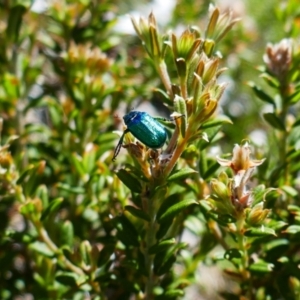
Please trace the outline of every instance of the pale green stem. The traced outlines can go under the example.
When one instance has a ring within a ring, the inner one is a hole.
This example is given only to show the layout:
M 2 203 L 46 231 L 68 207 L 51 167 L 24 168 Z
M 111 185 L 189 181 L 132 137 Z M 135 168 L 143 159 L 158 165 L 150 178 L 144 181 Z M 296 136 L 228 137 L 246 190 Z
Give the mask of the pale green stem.
M 79 268 L 71 263 L 65 256 L 61 254 L 58 248 L 53 242 L 50 238 L 47 232 L 41 224 L 37 224 L 38 223 L 35 224 L 40 236 L 44 242 L 49 248 L 52 251 L 59 257 L 60 262 L 62 262 L 66 268 L 80 275 L 84 275 L 84 272 Z
M 237 227 L 237 235 L 239 250 L 243 252 L 242 259 L 242 264 L 241 264 L 243 272 L 247 267 L 248 265 L 247 252 L 245 248 L 245 238 L 243 234 L 244 224 L 244 216 L 241 216 L 237 221 L 236 225 Z
M 279 143 L 280 159 L 281 163 L 285 163 L 286 161 L 287 142 L 288 132 L 279 132 L 280 139 Z M 284 99 L 285 96 L 283 92 L 282 93 L 281 95 L 282 99 L 282 110 L 280 113 L 280 117 L 283 124 L 286 124 L 286 119 L 287 115 L 288 107 L 284 102 L 285 102 Z M 289 164 L 287 163 L 284 169 L 284 184 L 289 185 L 288 179 L 289 177 Z
M 167 67 L 164 61 L 162 60 L 158 61 L 160 62 L 155 62 L 157 70 L 164 86 L 168 93 L 171 99 L 175 98 L 174 97 L 172 89 L 172 85 L 171 82 L 167 69 Z
M 150 217 L 150 222 L 147 222 L 146 235 L 145 257 L 145 261 L 147 273 L 148 275 L 145 290 L 146 300 L 150 300 L 153 299 L 153 289 L 155 282 L 155 280 L 153 270 L 153 262 L 154 256 L 153 254 L 149 254 L 149 251 L 150 247 L 154 245 L 156 241 L 155 235 L 156 233 L 156 202 L 157 200 L 154 194 L 154 198 L 150 197 L 148 199 L 147 205 L 148 213 Z
M 249 266 L 249 262 L 248 253 L 246 247 L 246 239 L 243 233 L 244 229 L 245 222 L 245 218 L 244 214 L 240 216 L 239 217 L 236 224 L 237 228 L 237 237 L 239 250 L 242 252 L 241 263 L 239 266 L 239 270 L 244 282 L 246 283 L 246 282 L 250 285 L 251 285 L 251 278 L 249 278 L 248 270 L 247 270 Z M 246 292 L 248 298 L 246 299 L 253 299 L 252 290 L 250 286 L 249 285 Z

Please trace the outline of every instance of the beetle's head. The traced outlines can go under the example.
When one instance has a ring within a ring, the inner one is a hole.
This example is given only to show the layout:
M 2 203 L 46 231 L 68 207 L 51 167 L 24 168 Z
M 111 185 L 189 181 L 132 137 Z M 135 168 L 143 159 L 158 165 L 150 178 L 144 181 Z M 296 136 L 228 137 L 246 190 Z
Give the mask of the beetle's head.
M 123 116 L 124 121 L 126 125 L 127 125 L 137 117 L 140 112 L 136 111 L 132 111 L 127 114 Z

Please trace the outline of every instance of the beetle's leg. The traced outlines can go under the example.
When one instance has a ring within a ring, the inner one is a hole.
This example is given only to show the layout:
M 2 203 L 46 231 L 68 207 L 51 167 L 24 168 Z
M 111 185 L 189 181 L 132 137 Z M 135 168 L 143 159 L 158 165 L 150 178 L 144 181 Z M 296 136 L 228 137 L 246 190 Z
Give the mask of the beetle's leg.
M 115 161 L 117 156 L 118 156 L 119 153 L 122 146 L 125 134 L 129 132 L 129 131 L 127 128 L 123 133 L 115 149 L 114 154 L 112 160 L 113 161 Z

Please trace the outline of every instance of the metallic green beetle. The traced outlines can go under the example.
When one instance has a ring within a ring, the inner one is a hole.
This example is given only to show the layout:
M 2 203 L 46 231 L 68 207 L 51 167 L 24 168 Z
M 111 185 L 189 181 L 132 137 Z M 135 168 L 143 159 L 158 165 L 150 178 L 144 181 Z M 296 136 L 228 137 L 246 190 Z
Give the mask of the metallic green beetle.
M 112 161 L 114 161 L 118 155 L 122 146 L 125 134 L 129 132 L 137 139 L 148 147 L 152 149 L 158 149 L 162 147 L 165 143 L 167 138 L 167 134 L 165 129 L 163 125 L 162 125 L 155 119 L 145 112 L 135 111 L 131 111 L 123 117 L 125 123 L 127 128 L 123 133 L 116 147 Z M 163 118 L 160 119 L 164 120 Z

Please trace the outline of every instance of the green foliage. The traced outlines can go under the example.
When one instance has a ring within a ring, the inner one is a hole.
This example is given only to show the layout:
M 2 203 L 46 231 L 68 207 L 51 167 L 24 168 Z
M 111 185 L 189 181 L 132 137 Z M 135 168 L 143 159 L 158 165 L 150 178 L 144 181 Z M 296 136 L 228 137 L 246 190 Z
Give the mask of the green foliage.
M 233 7 L 233 12 L 211 5 L 206 1 L 178 0 L 164 26 L 157 19 L 155 11 L 147 17 L 131 18 L 131 27 L 137 34 L 123 34 L 114 27 L 123 15 L 139 9 L 136 2 L 88 0 L 50 0 L 44 11 L 33 12 L 34 1 L 0 1 L 0 133 L 0 299 L 17 299 L 25 294 L 40 299 L 190 299 L 196 294 L 207 299 L 297 299 L 300 293 L 299 251 L 300 219 L 299 201 L 300 137 L 299 101 L 300 97 L 299 7 L 296 0 L 288 1 L 284 7 L 280 1 L 245 1 Z M 112 162 L 115 146 L 124 129 L 119 116 L 127 113 L 134 105 L 136 110 L 156 109 L 157 121 L 172 118 L 173 124 L 161 122 L 169 136 L 163 149 L 149 149 L 129 132 L 124 137 L 122 148 L 116 162 Z M 257 132 L 263 135 L 264 139 L 257 138 Z M 204 280 L 214 276 L 214 281 Z

